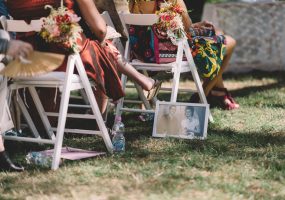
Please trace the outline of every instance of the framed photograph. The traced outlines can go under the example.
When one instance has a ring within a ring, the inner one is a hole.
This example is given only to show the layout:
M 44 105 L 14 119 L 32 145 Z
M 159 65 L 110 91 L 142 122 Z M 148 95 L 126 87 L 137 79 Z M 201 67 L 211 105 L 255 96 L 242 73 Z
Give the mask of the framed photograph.
M 154 122 L 153 129 L 153 137 L 173 137 L 189 139 L 206 139 L 207 135 L 208 122 L 209 112 L 209 104 L 185 103 L 175 103 L 169 102 L 157 101 L 156 106 Z

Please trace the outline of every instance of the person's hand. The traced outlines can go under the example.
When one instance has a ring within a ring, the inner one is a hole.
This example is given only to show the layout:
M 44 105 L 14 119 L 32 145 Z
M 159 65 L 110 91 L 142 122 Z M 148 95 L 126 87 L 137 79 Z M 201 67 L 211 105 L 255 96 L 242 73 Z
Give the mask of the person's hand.
M 29 56 L 33 51 L 33 47 L 28 43 L 22 41 L 16 40 L 10 40 L 8 45 L 7 54 L 8 55 L 15 59 L 19 59 L 21 57 L 25 58 Z
M 195 28 L 208 28 L 214 30 L 215 30 L 215 28 L 213 24 L 211 22 L 207 21 L 200 21 L 202 22 L 198 22 L 191 25 Z

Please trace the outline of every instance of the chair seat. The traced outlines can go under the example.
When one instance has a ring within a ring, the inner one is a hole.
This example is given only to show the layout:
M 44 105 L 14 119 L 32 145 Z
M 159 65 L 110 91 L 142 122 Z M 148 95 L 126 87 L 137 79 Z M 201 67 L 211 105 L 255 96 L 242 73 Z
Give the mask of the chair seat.
M 175 68 L 176 62 L 166 63 L 161 64 L 151 63 L 145 63 L 140 61 L 136 59 L 129 63 L 133 66 L 138 70 L 142 70 L 159 71 L 166 71 L 168 70 L 173 72 L 174 68 Z M 185 72 L 189 72 L 190 70 L 189 65 L 187 61 L 182 61 L 181 69 L 181 73 Z
M 58 72 L 54 71 L 56 72 L 50 72 L 46 74 L 41 75 L 32 77 L 26 77 L 15 79 L 16 82 L 31 81 L 53 81 L 64 82 L 65 77 L 66 73 L 64 72 Z M 80 82 L 80 79 L 78 75 L 74 74 L 72 74 L 72 81 L 73 83 L 77 83 Z
M 62 89 L 62 85 L 63 87 L 64 83 L 66 72 L 60 72 L 54 71 L 56 72 L 52 72 L 42 75 L 31 77 L 20 78 L 14 79 L 13 84 L 9 86 L 12 89 L 17 89 L 25 87 L 33 86 L 38 87 L 52 87 L 59 88 L 60 92 Z M 75 90 L 83 88 L 82 87 L 82 83 L 79 76 L 76 74 L 72 74 L 71 77 L 71 81 L 72 85 L 71 90 Z

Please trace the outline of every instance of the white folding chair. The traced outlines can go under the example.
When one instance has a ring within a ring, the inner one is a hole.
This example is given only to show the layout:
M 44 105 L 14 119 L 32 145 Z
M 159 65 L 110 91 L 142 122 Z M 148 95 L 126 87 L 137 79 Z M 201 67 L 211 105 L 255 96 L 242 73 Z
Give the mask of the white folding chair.
M 9 108 L 7 100 L 7 94 L 8 90 L 7 85 L 7 78 L 2 76 L 0 76 L 0 105 L 3 105 L 1 106 L 0 107 L 0 138 L 2 134 L 11 129 L 15 126 L 14 125 Z M 10 38 L 9 34 L 5 31 L 4 30 L 0 30 L 0 38 L 4 39 L 8 39 Z M 5 65 L 2 63 L 0 63 L 0 70 L 4 69 Z M 1 60 L 6 56 L 2 54 L 1 56 L 0 54 L 0 60 Z
M 7 78 L 2 76 L 0 76 L 0 105 L 4 105 L 0 107 L 0 136 L 1 138 L 1 134 L 5 133 L 5 131 L 6 131 L 13 128 L 14 126 L 8 105 L 7 100 Z M 1 62 L 0 64 L 0 69 L 1 71 L 4 67 L 4 66 Z
M 109 26 L 115 29 L 114 23 L 113 22 L 108 12 L 109 11 L 103 11 L 105 12 L 101 13 L 101 15 L 105 21 L 107 25 L 108 26 Z M 118 38 L 114 38 L 113 37 L 112 42 L 117 48 L 123 56 L 124 52 L 124 48 L 121 41 L 119 37 Z
M 41 143 L 54 144 L 54 154 L 51 169 L 56 170 L 59 166 L 60 157 L 62 146 L 64 132 L 86 134 L 93 134 L 101 136 L 103 139 L 107 149 L 110 153 L 113 150 L 111 141 L 106 127 L 103 120 L 89 81 L 79 54 L 75 53 L 68 56 L 68 59 L 66 72 L 51 72 L 47 74 L 35 77 L 18 79 L 15 79 L 12 85 L 10 85 L 10 91 L 22 88 L 28 88 L 44 126 L 50 139 L 44 139 L 39 135 L 20 95 L 17 96 L 19 105 L 23 114 L 35 137 L 31 138 L 9 136 L 5 136 L 5 139 Z M 35 87 L 40 88 L 40 87 L 51 88 L 58 88 L 61 93 L 62 91 L 61 97 L 59 113 L 45 112 L 44 108 L 36 91 Z M 77 107 L 77 105 L 69 104 L 70 92 L 76 90 L 84 90 L 90 105 L 85 106 L 92 109 L 93 114 L 81 114 L 67 113 L 69 106 Z M 41 25 L 41 21 L 37 20 L 32 21 L 30 25 L 21 20 L 6 20 L 3 26 L 8 31 L 18 32 L 35 31 L 39 31 Z M 83 119 L 94 119 L 99 127 L 99 131 L 91 130 L 69 129 L 65 128 L 67 117 Z M 58 122 L 57 127 L 52 127 L 48 119 L 48 116 L 53 117 L 58 117 Z M 78 74 L 74 74 L 75 69 L 77 70 Z
M 148 63 L 138 62 L 130 60 L 130 40 L 128 32 L 129 25 L 151 26 L 157 22 L 158 18 L 157 14 L 134 14 L 124 13 L 120 12 L 119 15 L 125 30 L 128 40 L 126 44 L 124 56 L 127 62 L 134 66 L 137 70 L 158 71 L 171 71 L 173 75 L 171 94 L 170 102 L 176 102 L 179 86 L 180 74 L 184 72 L 191 72 L 200 98 L 202 103 L 207 104 L 207 102 L 199 76 L 191 53 L 190 48 L 186 39 L 178 41 L 178 48 L 177 52 L 176 61 L 171 63 L 163 64 Z M 145 96 L 141 87 L 134 83 L 140 97 L 145 106 L 146 110 L 130 108 L 124 107 L 124 98 L 120 99 L 116 109 L 116 116 L 120 116 L 123 111 L 132 112 L 139 112 L 154 113 L 150 105 Z M 127 77 L 123 74 L 121 79 L 124 89 L 126 88 Z M 187 61 L 183 61 L 183 53 L 185 54 Z M 214 121 L 210 113 L 209 120 Z

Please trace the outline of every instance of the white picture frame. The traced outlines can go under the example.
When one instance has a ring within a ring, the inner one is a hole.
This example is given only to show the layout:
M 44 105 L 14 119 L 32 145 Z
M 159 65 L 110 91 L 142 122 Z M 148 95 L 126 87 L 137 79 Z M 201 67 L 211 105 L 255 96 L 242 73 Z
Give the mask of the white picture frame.
M 203 140 L 207 138 L 207 133 L 209 113 L 209 104 L 188 103 L 172 102 L 157 101 L 156 104 L 155 116 L 154 120 L 152 136 L 155 137 L 172 137 L 188 139 L 198 139 Z

